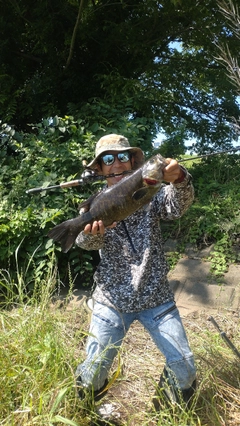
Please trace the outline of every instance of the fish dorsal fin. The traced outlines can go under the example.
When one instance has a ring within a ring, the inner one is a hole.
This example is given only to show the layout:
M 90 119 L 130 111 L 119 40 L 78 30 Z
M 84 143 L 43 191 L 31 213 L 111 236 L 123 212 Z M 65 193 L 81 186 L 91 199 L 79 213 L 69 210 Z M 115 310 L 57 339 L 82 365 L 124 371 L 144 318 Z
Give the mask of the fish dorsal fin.
M 139 189 L 132 194 L 132 198 L 136 201 L 138 201 L 144 197 L 148 192 L 148 188 L 147 187 L 143 187 Z

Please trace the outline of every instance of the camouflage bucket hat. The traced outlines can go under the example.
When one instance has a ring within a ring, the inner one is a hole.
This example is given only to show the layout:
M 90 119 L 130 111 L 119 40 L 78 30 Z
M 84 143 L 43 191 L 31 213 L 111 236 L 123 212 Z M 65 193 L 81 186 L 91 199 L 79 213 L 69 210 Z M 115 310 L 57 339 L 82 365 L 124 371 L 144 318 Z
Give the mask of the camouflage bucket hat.
M 143 152 L 140 148 L 136 147 L 131 147 L 129 143 L 128 139 L 123 136 L 115 134 L 111 134 L 101 137 L 96 145 L 95 152 L 95 157 L 86 167 L 97 170 L 97 164 L 102 154 L 109 151 L 130 151 L 134 158 L 133 171 L 140 167 L 144 162 L 144 156 Z

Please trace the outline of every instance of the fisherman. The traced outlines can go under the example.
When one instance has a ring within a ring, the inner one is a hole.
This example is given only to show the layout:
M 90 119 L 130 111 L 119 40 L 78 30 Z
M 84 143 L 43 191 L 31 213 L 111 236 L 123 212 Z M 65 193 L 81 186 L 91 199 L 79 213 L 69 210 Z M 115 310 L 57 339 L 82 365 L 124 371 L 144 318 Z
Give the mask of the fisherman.
M 167 159 L 168 165 L 164 168 L 163 179 L 169 184 L 162 184 L 159 190 L 150 203 L 137 211 L 124 220 L 105 228 L 101 220 L 87 224 L 76 240 L 76 244 L 85 250 L 100 250 L 100 262 L 94 275 L 95 289 L 92 297 L 93 307 L 89 335 L 86 349 L 87 355 L 85 361 L 77 366 L 76 379 L 79 396 L 83 399 L 86 395 L 93 395 L 96 401 L 102 398 L 107 391 L 108 374 L 114 359 L 131 324 L 137 320 L 144 326 L 165 358 L 165 366 L 160 378 L 153 401 L 156 410 L 160 409 L 162 402 L 170 404 L 179 403 L 189 406 L 196 387 L 196 371 L 194 360 L 180 316 L 167 277 L 169 270 L 165 257 L 159 219 L 171 220 L 180 218 L 191 205 L 194 195 L 190 173 L 173 159 Z M 129 172 L 138 168 L 144 163 L 144 156 L 140 147 L 131 147 L 127 138 L 121 135 L 111 134 L 101 138 L 96 144 L 95 157 L 88 166 L 98 174 L 106 176 L 107 187 L 114 185 Z

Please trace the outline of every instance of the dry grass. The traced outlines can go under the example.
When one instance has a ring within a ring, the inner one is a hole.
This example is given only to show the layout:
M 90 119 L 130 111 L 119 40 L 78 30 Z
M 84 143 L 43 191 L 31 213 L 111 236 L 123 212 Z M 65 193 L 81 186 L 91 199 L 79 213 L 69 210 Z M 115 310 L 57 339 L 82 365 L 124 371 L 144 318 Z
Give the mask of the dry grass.
M 115 424 L 132 426 L 155 425 L 173 425 L 184 426 L 188 425 L 217 426 L 240 426 L 240 373 L 239 360 L 227 346 L 213 326 L 208 320 L 208 314 L 203 312 L 196 312 L 187 316 L 183 320 L 196 361 L 198 370 L 198 388 L 192 412 L 187 413 L 178 409 L 170 413 L 167 409 L 159 415 L 154 412 L 151 401 L 155 391 L 155 386 L 158 381 L 164 365 L 164 359 L 155 346 L 148 334 L 140 324 L 136 322 L 132 325 L 124 341 L 121 351 L 121 375 L 113 384 L 104 400 L 105 403 L 114 403 L 122 419 Z M 238 313 L 226 312 L 216 312 L 216 318 L 219 324 L 227 333 L 232 342 L 238 347 L 240 334 L 239 330 L 240 320 Z M 113 374 L 118 367 L 117 359 L 112 370 Z
M 100 407 L 86 406 L 77 398 L 75 386 L 74 372 L 77 365 L 85 356 L 85 346 L 90 318 L 80 299 L 76 298 L 72 301 L 72 294 L 53 304 L 44 294 L 44 303 L 30 301 L 26 304 L 21 303 L 12 309 L 3 309 L 0 313 L 0 378 L 2 385 L 0 389 L 0 426 L 48 426 L 65 424 L 75 426 L 94 426 L 98 424 L 95 408 Z M 240 426 L 240 376 L 239 360 L 227 346 L 211 323 L 207 320 L 208 316 L 205 312 L 197 312 L 182 318 L 195 356 L 198 369 L 198 388 L 192 410 L 187 412 L 178 407 L 163 410 L 159 413 L 155 412 L 151 403 L 155 388 L 164 365 L 164 360 L 147 333 L 139 323 L 133 323 L 125 339 L 120 352 L 120 361 L 116 360 L 111 373 L 120 368 L 121 373 L 111 386 L 107 395 L 103 400 L 104 403 L 114 403 L 120 416 L 116 421 L 108 421 L 107 425 L 138 426 L 168 425 L 176 426 Z M 215 318 L 228 335 L 235 346 L 239 348 L 240 326 L 239 314 L 230 312 L 215 312 Z

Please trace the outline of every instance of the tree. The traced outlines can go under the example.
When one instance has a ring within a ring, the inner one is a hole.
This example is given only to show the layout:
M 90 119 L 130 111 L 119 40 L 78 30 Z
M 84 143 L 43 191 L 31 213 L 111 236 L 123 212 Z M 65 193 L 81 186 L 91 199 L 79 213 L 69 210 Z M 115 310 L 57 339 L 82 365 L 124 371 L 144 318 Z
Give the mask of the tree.
M 217 43 L 228 44 L 234 56 L 239 50 L 239 40 L 231 30 L 228 21 L 220 10 L 216 0 L 207 0 L 203 2 L 196 0 L 164 0 L 160 2 L 153 0 L 139 0 L 110 2 L 106 0 L 91 1 L 83 0 L 51 0 L 33 3 L 28 0 L 6 1 L 1 0 L 0 30 L 1 34 L 0 57 L 0 117 L 17 128 L 26 130 L 28 123 L 35 123 L 45 117 L 70 113 L 83 118 L 85 104 L 97 99 L 112 107 L 120 101 L 123 106 L 123 114 L 127 113 L 132 120 L 145 119 L 151 121 L 151 138 L 160 130 L 171 136 L 175 131 L 176 139 L 197 137 L 196 149 L 203 152 L 210 144 L 215 148 L 223 145 L 228 146 L 236 135 L 231 123 L 233 116 L 237 117 L 239 113 L 235 89 L 225 74 L 225 66 L 214 59 L 219 55 Z M 176 48 L 174 42 L 180 43 L 181 49 Z

